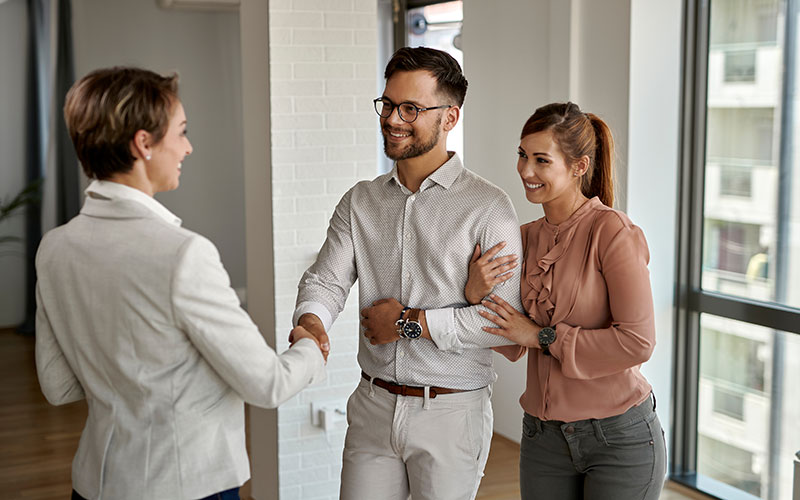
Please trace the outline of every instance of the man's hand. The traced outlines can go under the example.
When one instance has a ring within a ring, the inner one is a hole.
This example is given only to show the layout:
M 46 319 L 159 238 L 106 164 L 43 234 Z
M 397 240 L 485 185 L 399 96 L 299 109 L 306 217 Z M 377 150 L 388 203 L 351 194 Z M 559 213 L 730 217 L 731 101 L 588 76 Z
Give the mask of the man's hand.
M 371 307 L 366 308 L 361 311 L 362 320 L 361 323 L 364 328 L 364 334 L 369 340 L 372 345 L 386 344 L 394 342 L 400 339 L 397 330 L 396 321 L 398 320 L 403 309 L 403 305 L 393 298 L 388 298 L 375 301 Z
M 290 347 L 297 343 L 300 339 L 305 338 L 313 340 L 320 350 L 324 358 L 326 359 L 327 352 L 323 351 L 317 338 L 302 326 L 297 326 L 291 330 L 289 337 Z
M 299 318 L 297 327 L 292 330 L 289 337 L 289 341 L 293 344 L 298 340 L 309 335 L 316 341 L 319 346 L 326 362 L 330 349 L 329 339 L 322 322 L 316 315 L 310 313 L 306 313 Z

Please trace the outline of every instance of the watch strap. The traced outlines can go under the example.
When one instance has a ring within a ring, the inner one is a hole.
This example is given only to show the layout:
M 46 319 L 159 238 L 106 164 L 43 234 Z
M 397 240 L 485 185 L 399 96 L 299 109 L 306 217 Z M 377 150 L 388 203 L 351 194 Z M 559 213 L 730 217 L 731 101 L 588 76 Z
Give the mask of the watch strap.
M 396 323 L 398 327 L 398 335 L 402 338 L 413 340 L 420 337 L 422 332 L 422 326 L 419 321 L 419 317 L 421 313 L 421 309 L 415 308 L 410 310 L 408 316 L 403 319 L 399 319 Z
M 397 324 L 398 324 L 403 321 L 404 321 L 404 317 L 407 311 L 411 310 L 411 308 L 405 305 L 401 312 L 399 318 L 396 323 Z

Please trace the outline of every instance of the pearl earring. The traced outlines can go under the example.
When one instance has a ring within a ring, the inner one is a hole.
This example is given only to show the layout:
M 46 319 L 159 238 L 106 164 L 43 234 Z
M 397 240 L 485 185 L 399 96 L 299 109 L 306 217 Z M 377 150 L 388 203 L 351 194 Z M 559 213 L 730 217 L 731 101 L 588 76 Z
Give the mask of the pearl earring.
M 144 158 L 149 161 L 150 159 L 151 161 L 151 155 L 148 155 Z

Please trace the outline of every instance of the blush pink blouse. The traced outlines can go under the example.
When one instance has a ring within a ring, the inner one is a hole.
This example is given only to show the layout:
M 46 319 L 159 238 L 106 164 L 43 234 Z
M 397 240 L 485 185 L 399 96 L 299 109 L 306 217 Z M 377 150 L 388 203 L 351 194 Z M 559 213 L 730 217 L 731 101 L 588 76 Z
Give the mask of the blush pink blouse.
M 551 356 L 544 355 L 538 346 L 530 349 L 518 346 L 496 348 L 513 362 L 528 352 L 527 386 L 519 401 L 526 412 L 544 420 L 572 421 L 618 415 L 649 397 L 651 386 L 640 372 L 639 366 L 650 358 L 655 344 L 654 311 L 648 270 L 649 250 L 643 233 L 624 213 L 605 206 L 595 197 L 584 203 L 569 219 L 558 225 L 550 224 L 543 218 L 521 226 L 524 254 L 522 269 L 521 294 L 523 308 L 537 325 L 554 327 L 558 337 L 550 347 Z

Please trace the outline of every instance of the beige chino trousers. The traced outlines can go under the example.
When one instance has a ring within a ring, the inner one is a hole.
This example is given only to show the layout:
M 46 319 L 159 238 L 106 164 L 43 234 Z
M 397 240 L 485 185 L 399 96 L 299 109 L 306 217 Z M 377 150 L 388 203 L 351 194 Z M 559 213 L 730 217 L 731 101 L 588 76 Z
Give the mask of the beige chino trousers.
M 362 378 L 358 387 L 349 399 L 347 410 L 348 427 L 343 455 L 340 500 L 407 500 L 409 496 L 413 500 L 469 500 L 475 497 L 488 457 L 493 427 L 493 415 L 490 398 L 491 387 L 467 392 L 438 395 L 434 398 L 394 395 Z

